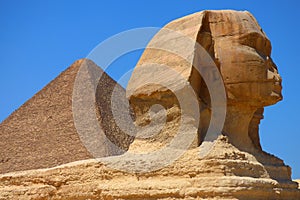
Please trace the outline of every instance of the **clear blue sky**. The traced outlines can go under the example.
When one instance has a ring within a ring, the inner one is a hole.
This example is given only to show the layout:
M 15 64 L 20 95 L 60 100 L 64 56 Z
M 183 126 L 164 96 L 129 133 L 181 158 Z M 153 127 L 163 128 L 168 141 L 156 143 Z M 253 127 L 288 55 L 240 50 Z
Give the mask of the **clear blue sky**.
M 300 85 L 299 81 L 300 69 L 299 42 L 300 30 L 300 4 L 298 0 L 267 0 L 263 1 L 243 0 L 228 0 L 224 1 L 216 0 L 135 0 L 67 1 L 26 1 L 0 0 L 0 117 L 0 121 L 4 120 L 7 116 L 25 102 L 77 59 L 85 57 L 97 45 L 102 41 L 115 34 L 129 29 L 148 26 L 161 27 L 171 20 L 199 11 L 207 9 L 225 9 L 248 10 L 256 17 L 263 29 L 271 40 L 273 47 L 272 57 L 278 66 L 283 79 L 283 90 L 284 100 L 278 104 L 266 109 L 265 118 L 262 122 L 260 132 L 263 148 L 267 151 L 280 157 L 293 168 L 293 178 L 300 178 L 300 100 Z M 140 52 L 128 54 L 128 59 L 122 58 L 115 63 L 120 67 L 116 70 L 110 70 L 110 74 L 117 79 L 121 73 L 133 67 L 138 58 Z

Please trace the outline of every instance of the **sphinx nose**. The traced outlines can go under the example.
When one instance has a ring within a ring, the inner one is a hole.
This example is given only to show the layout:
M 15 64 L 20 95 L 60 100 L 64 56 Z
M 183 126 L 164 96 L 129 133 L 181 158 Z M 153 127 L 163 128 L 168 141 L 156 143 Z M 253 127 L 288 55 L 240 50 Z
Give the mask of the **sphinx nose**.
M 276 65 L 270 57 L 268 56 L 266 59 L 266 66 L 268 70 L 267 73 L 267 79 L 269 80 L 273 80 L 277 82 L 280 82 L 281 84 L 282 79 L 278 72 L 277 66 Z

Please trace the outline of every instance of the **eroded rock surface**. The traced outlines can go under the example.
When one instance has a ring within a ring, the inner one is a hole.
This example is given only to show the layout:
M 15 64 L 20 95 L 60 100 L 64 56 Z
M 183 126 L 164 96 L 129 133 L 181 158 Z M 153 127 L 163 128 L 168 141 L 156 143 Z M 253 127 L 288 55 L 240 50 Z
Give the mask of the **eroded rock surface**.
M 262 199 L 299 199 L 300 195 L 297 184 L 287 179 L 285 173 L 290 173 L 289 168 L 276 169 L 282 173 L 282 180 L 276 180 L 270 177 L 269 170 L 276 168 L 277 160 L 267 155 L 254 156 L 246 152 L 242 152 L 231 144 L 226 136 L 220 136 L 217 141 L 212 151 L 207 155 L 206 159 L 197 159 L 198 148 L 189 150 L 177 161 L 163 169 L 153 172 L 141 174 L 133 174 L 112 169 L 108 167 L 100 161 L 92 160 L 79 161 L 54 168 L 11 173 L 0 175 L 0 199 L 32 199 L 36 200 L 45 199 L 139 199 Z
M 201 112 L 200 126 L 195 134 L 194 148 L 201 144 L 206 133 L 211 115 L 211 99 L 206 83 L 195 68 L 218 67 L 225 84 L 229 109 L 236 110 L 247 110 L 249 117 L 253 118 L 249 127 L 247 121 L 248 133 L 239 133 L 239 138 L 243 138 L 249 147 L 253 142 L 255 147 L 261 149 L 258 132 L 259 120 L 263 118 L 263 107 L 275 103 L 282 98 L 281 93 L 281 79 L 271 58 L 271 43 L 254 18 L 249 12 L 223 11 L 203 11 L 175 20 L 166 25 L 152 40 L 143 54 L 129 82 L 127 89 L 129 99 L 137 115 L 137 124 L 142 126 L 148 123 L 148 111 L 153 104 L 162 104 L 168 112 L 175 113 L 173 117 L 181 114 L 180 106 L 174 92 L 182 90 L 186 86 L 179 80 L 183 79 L 192 86 L 198 98 Z M 146 144 L 160 147 L 168 143 L 169 134 L 167 130 L 162 130 L 156 139 L 151 138 L 148 142 L 144 139 L 136 140 L 130 149 L 140 148 Z M 157 82 L 161 80 L 168 80 L 166 87 L 159 84 L 146 84 L 150 80 Z M 169 114 L 166 126 L 173 123 L 178 124 L 178 118 L 173 118 Z M 181 75 L 181 79 L 173 78 L 172 70 Z M 152 64 L 168 66 L 157 70 Z M 206 66 L 211 64 L 207 59 L 207 55 L 212 59 L 214 66 Z M 204 74 L 211 79 L 215 78 L 213 74 Z M 167 90 L 169 85 L 174 91 Z M 174 30 L 178 35 L 174 34 Z

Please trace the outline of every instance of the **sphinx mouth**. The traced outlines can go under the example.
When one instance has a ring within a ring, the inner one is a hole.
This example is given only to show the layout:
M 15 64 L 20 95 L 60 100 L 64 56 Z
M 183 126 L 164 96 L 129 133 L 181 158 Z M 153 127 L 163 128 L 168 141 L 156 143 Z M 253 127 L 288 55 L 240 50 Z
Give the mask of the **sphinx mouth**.
M 245 84 L 269 84 L 268 88 L 269 87 L 271 87 L 272 95 L 270 96 L 279 96 L 281 100 L 282 98 L 282 93 L 281 95 L 282 89 L 282 82 L 280 80 L 268 79 L 269 80 L 255 81 L 242 81 L 230 82 L 226 82 L 225 80 L 224 84 L 227 85 Z
M 274 83 L 274 87 L 273 91 L 281 96 L 283 95 L 281 95 L 282 89 L 282 87 L 281 82 L 277 81 L 275 82 Z

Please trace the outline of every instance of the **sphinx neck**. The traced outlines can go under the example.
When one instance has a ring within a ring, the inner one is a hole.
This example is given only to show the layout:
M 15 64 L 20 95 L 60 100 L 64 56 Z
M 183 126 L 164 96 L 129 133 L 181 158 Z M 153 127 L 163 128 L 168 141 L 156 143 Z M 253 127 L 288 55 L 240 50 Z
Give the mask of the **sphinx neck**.
M 233 106 L 229 106 L 227 107 L 227 111 L 223 132 L 224 135 L 228 136 L 229 142 L 231 143 L 239 149 L 242 150 L 248 150 L 253 149 L 254 145 L 249 136 L 248 131 L 251 120 L 256 109 L 251 107 L 240 105 L 237 105 Z

